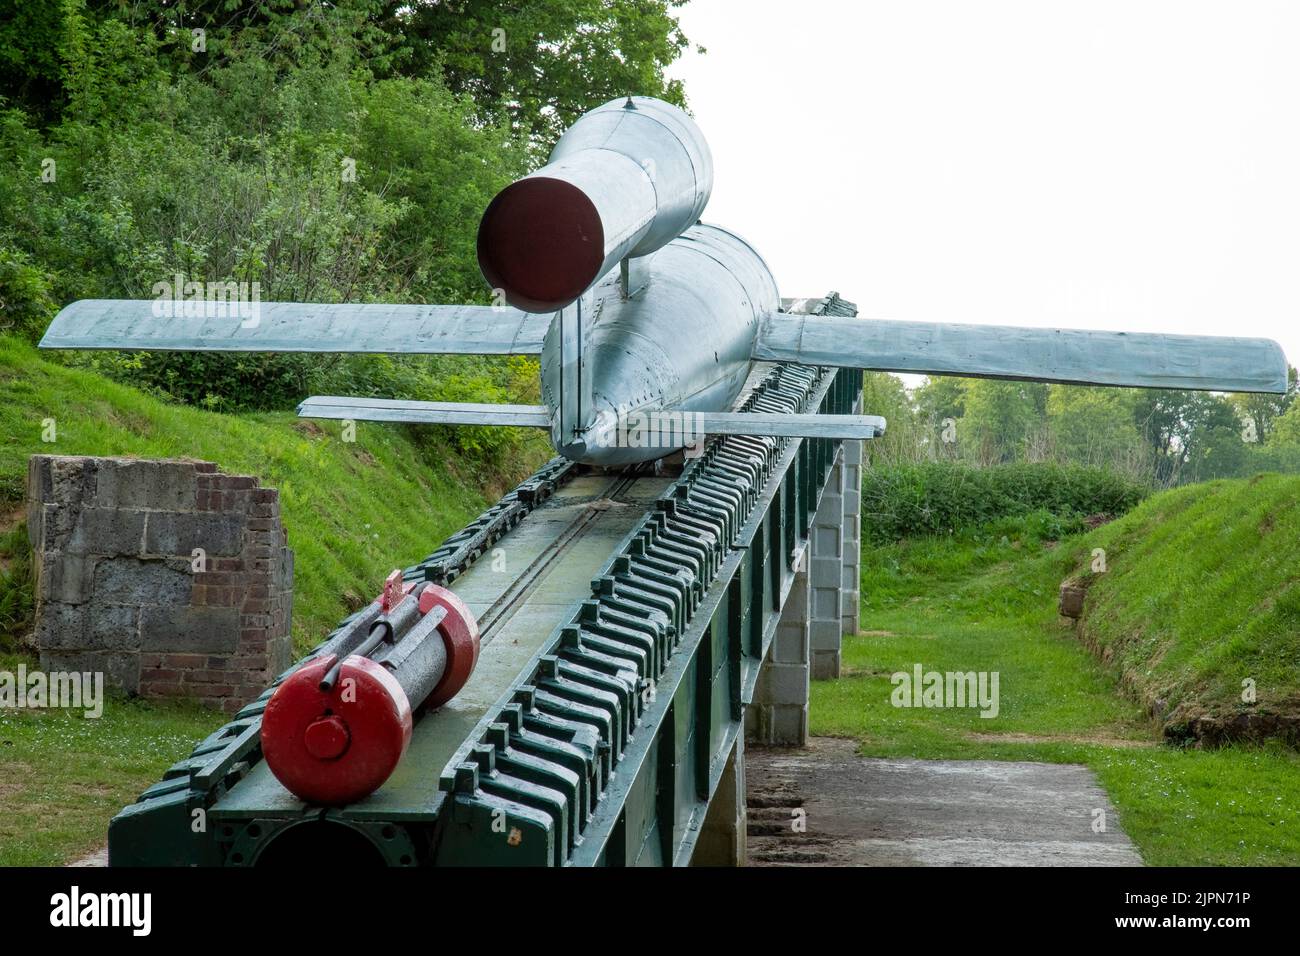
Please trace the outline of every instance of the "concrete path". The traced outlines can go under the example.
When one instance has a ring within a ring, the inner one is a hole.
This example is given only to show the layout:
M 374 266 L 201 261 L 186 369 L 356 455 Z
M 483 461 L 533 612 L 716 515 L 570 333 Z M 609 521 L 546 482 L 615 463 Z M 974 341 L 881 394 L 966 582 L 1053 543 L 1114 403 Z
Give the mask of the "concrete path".
M 748 855 L 750 865 L 975 866 L 1089 866 L 1142 865 L 1140 855 L 1119 827 L 1118 815 L 1090 770 L 1083 766 L 1022 762 L 871 759 L 856 756 L 854 741 L 815 737 L 807 750 L 747 748 L 745 756 L 749 814 Z M 1093 830 L 1104 819 L 1104 831 Z

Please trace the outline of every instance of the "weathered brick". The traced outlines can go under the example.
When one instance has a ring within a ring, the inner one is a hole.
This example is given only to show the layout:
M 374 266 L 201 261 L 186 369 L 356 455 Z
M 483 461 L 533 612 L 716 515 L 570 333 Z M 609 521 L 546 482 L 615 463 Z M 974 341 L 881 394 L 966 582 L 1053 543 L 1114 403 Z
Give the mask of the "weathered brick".
M 266 680 L 289 667 L 293 561 L 280 520 L 278 492 L 260 487 L 252 476 L 221 475 L 211 463 L 38 456 L 29 467 L 29 528 L 34 541 L 42 546 L 36 571 L 44 623 L 37 626 L 51 653 L 112 664 L 130 688 L 162 696 L 197 695 L 232 712 L 260 695 Z M 204 572 L 193 571 L 189 556 L 200 547 L 208 558 Z
M 206 659 L 205 655 L 180 653 L 170 653 L 163 656 L 164 667 L 174 668 L 187 670 L 202 667 Z
M 141 682 L 150 684 L 157 683 L 180 683 L 184 673 L 177 670 L 158 667 L 146 667 L 142 665 L 141 670 Z

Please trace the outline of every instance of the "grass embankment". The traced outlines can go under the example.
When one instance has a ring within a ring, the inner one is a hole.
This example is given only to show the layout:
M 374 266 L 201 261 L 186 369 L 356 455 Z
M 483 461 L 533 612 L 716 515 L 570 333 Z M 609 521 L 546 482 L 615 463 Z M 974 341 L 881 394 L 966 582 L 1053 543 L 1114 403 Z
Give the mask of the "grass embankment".
M 510 461 L 475 467 L 432 432 L 359 422 L 354 443 L 341 441 L 339 423 L 306 423 L 287 413 L 229 416 L 164 403 L 95 374 L 47 362 L 31 347 L 0 335 L 0 504 L 9 529 L 0 552 L 0 627 L 21 628 L 25 572 L 20 521 L 28 456 L 38 453 L 186 457 L 215 461 L 226 472 L 253 474 L 280 491 L 283 518 L 295 556 L 294 639 L 299 652 L 318 642 L 347 612 L 376 593 L 389 570 L 419 560 L 549 454 L 540 440 L 527 439 Z M 86 720 L 78 713 L 0 710 L 0 864 L 59 864 L 103 842 L 107 820 L 224 719 L 219 714 L 190 706 L 110 699 L 100 720 Z M 0 653 L 0 670 L 13 670 L 30 657 Z M 55 442 L 43 441 L 49 419 L 53 419 Z
M 1242 679 L 1255 679 L 1261 706 L 1287 706 L 1300 682 L 1300 632 L 1293 617 L 1300 553 L 1296 523 L 1300 478 L 1268 476 L 1257 479 L 1192 486 L 1152 497 L 1119 521 L 1054 542 L 1059 523 L 1044 512 L 1005 520 L 976 531 L 863 547 L 863 635 L 845 641 L 843 678 L 813 685 L 812 732 L 857 737 L 864 755 L 920 758 L 1033 760 L 1085 763 L 1096 772 L 1146 862 L 1156 865 L 1300 865 L 1300 755 L 1279 745 L 1195 749 L 1170 746 L 1142 700 L 1159 694 L 1171 707 L 1219 714 L 1239 709 Z M 978 710 L 891 707 L 891 673 L 911 670 L 918 662 L 928 671 L 999 671 L 1000 710 L 996 718 L 980 718 Z M 1063 578 L 1090 569 L 1095 548 L 1105 549 L 1107 571 L 1094 577 L 1080 630 L 1062 623 L 1057 613 L 1058 587 Z M 1082 634 L 1099 647 L 1105 660 L 1085 647 Z

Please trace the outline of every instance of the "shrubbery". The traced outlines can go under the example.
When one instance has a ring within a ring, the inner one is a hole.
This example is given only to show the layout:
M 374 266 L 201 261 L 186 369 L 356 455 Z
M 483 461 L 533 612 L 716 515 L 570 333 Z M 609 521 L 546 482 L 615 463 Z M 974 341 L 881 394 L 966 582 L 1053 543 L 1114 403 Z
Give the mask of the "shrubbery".
M 1077 530 L 1077 519 L 1092 514 L 1120 515 L 1135 506 L 1147 493 L 1143 487 L 1116 474 L 1100 469 L 1050 464 L 1018 464 L 980 468 L 960 463 L 931 462 L 911 465 L 881 466 L 865 469 L 862 488 L 863 535 L 883 543 L 917 535 L 950 534 L 969 527 L 989 524 L 1004 518 L 1042 512 L 1036 519 L 1039 525 L 1053 516 L 1061 520 L 1061 533 Z

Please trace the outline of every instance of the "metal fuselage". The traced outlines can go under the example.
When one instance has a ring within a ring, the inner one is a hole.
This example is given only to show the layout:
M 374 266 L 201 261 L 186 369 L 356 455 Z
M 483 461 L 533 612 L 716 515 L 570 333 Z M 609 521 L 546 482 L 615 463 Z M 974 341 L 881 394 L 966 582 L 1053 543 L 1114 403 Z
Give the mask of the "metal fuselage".
M 658 459 L 700 439 L 698 434 L 677 440 L 692 429 L 690 412 L 730 411 L 751 371 L 754 339 L 763 315 L 779 309 L 776 282 L 759 254 L 741 238 L 717 226 L 697 223 L 639 264 L 626 288 L 616 269 L 570 309 L 581 311 L 581 369 L 565 374 L 564 312 L 551 325 L 542 351 L 542 397 L 553 415 L 552 440 L 560 455 L 589 464 L 613 467 Z M 567 414 L 565 392 L 578 388 L 579 398 L 570 395 Z

